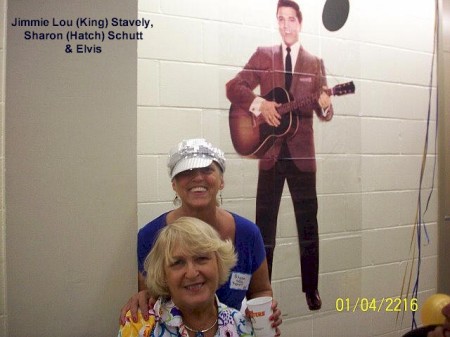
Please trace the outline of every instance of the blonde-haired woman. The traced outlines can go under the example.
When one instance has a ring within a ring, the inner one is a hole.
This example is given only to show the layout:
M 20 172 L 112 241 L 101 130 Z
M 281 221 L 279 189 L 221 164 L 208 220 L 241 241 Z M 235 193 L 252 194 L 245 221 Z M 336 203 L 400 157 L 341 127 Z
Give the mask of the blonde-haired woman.
M 220 194 L 225 185 L 224 178 L 226 163 L 224 152 L 204 139 L 196 138 L 182 141 L 172 148 L 169 154 L 167 165 L 171 183 L 176 196 L 175 200 L 176 208 L 162 214 L 148 223 L 139 230 L 137 241 L 138 269 L 138 286 L 139 292 L 131 297 L 121 310 L 120 319 L 121 324 L 125 323 L 125 314 L 129 309 L 134 322 L 138 321 L 138 307 L 144 318 L 148 318 L 148 312 L 154 305 L 155 299 L 151 297 L 147 289 L 144 261 L 151 250 L 158 232 L 181 217 L 188 216 L 197 218 L 207 223 L 218 232 L 221 238 L 231 240 L 238 255 L 238 260 L 227 281 L 218 289 L 217 294 L 220 301 L 228 306 L 239 310 L 244 299 L 249 299 L 266 296 L 274 297 L 270 282 L 263 240 L 258 227 L 253 222 L 232 212 L 226 210 L 220 206 Z M 272 304 L 273 313 L 270 318 L 272 325 L 276 330 L 276 336 L 280 335 L 279 325 L 282 323 L 281 312 L 275 299 Z
M 254 336 L 251 323 L 242 313 L 219 302 L 215 294 L 220 285 L 227 281 L 231 270 L 236 263 L 237 259 L 231 240 L 223 241 L 212 227 L 201 220 L 190 217 L 181 217 L 161 230 L 155 243 L 145 262 L 145 268 L 147 272 L 147 286 L 151 294 L 157 301 L 149 321 L 140 320 L 135 324 L 131 318 L 131 314 L 127 313 L 127 323 L 120 329 L 119 337 L 156 336 L 209 337 L 221 336 L 225 337 Z

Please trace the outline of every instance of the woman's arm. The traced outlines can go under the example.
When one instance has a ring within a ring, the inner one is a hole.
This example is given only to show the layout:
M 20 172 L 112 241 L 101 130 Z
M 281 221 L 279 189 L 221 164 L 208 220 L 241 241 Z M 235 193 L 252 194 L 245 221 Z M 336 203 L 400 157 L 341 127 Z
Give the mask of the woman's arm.
M 253 274 L 250 281 L 249 288 L 247 292 L 247 299 L 251 299 L 257 297 L 268 296 L 272 297 L 273 295 L 272 287 L 270 283 L 268 270 L 267 259 L 264 259 L 259 267 Z
M 134 323 L 138 322 L 138 311 L 140 310 L 145 321 L 149 319 L 149 309 L 154 307 L 156 300 L 152 298 L 148 292 L 146 285 L 144 276 L 139 272 L 138 278 L 138 282 L 139 292 L 133 295 L 123 307 L 122 307 L 120 315 L 119 322 L 123 326 L 126 322 L 126 315 L 129 310 Z
M 270 283 L 267 263 L 267 259 L 264 259 L 259 268 L 253 273 L 247 293 L 247 299 L 250 299 L 258 297 L 269 296 L 273 298 L 273 293 L 271 283 Z M 280 331 L 278 327 L 282 324 L 281 312 L 278 305 L 277 301 L 273 299 L 272 304 L 272 309 L 273 313 L 269 319 L 272 321 L 272 325 L 276 330 L 276 336 L 280 336 Z
M 138 291 L 145 290 L 147 290 L 146 280 L 144 275 L 140 272 L 138 272 Z

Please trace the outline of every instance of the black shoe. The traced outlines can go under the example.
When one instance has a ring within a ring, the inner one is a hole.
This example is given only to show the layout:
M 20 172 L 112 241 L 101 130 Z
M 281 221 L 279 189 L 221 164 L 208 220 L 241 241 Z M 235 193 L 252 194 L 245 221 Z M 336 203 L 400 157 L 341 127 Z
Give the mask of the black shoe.
M 308 291 L 304 294 L 306 295 L 306 300 L 310 311 L 318 310 L 321 308 L 322 302 L 319 293 L 317 289 L 316 289 L 312 291 Z

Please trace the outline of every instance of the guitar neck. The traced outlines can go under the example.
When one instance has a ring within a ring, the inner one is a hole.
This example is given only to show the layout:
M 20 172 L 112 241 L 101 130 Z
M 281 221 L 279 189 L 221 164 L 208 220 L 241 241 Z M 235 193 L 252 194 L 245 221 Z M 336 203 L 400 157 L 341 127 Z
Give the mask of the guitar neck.
M 300 109 L 313 104 L 319 99 L 321 93 L 315 93 L 317 94 L 312 94 L 303 98 L 300 100 L 296 100 L 285 103 L 278 107 L 277 110 L 280 114 L 284 114 L 297 109 Z M 333 91 L 331 89 L 327 89 L 323 91 L 327 93 L 327 95 L 331 96 L 333 95 Z
M 289 113 L 294 110 L 303 108 L 308 106 L 317 105 L 317 101 L 323 91 L 329 96 L 333 96 L 334 95 L 338 96 L 342 95 L 351 94 L 355 92 L 355 87 L 353 81 L 345 83 L 336 85 L 332 88 L 325 89 L 305 97 L 299 100 L 295 100 L 284 103 L 279 107 L 278 106 L 277 111 L 281 114 Z M 289 94 L 285 91 L 284 91 L 287 95 L 289 98 Z

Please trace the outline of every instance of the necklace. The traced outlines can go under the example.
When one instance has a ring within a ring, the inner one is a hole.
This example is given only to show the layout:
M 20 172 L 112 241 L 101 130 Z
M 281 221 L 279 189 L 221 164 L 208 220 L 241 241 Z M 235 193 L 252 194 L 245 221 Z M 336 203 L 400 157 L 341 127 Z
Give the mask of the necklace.
M 213 325 L 206 329 L 202 330 L 196 330 L 189 327 L 185 324 L 184 325 L 186 329 L 190 331 L 195 333 L 195 337 L 204 337 L 204 333 L 210 331 L 215 326 L 218 321 L 218 318 L 216 318 L 215 323 L 214 321 Z

